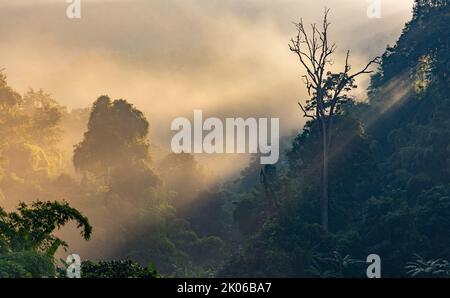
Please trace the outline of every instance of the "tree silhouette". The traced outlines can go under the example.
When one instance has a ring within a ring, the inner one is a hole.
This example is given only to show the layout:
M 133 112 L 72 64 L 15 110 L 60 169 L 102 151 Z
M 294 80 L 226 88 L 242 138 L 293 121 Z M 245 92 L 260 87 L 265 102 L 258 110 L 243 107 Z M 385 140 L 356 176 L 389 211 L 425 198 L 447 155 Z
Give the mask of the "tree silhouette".
M 149 143 L 147 139 L 148 134 L 149 124 L 142 112 L 137 109 L 123 99 L 111 101 L 109 97 L 101 95 L 93 105 L 88 125 L 88 130 L 85 132 L 83 141 L 75 146 L 73 161 L 76 169 L 83 172 L 89 172 L 104 180 L 107 185 L 117 182 L 133 181 L 130 177 L 134 177 L 136 173 L 145 173 L 151 175 L 150 180 L 156 181 L 156 178 L 152 171 L 145 165 L 149 160 Z
M 328 187 L 329 183 L 329 172 L 328 168 L 329 158 L 329 152 L 331 148 L 331 134 L 333 122 L 333 117 L 341 111 L 341 105 L 352 99 L 348 92 L 357 87 L 354 80 L 360 75 L 374 72 L 369 70 L 372 65 L 380 63 L 380 57 L 377 57 L 372 60 L 361 70 L 351 74 L 351 66 L 349 63 L 350 52 L 347 50 L 344 69 L 340 72 L 334 73 L 327 68 L 333 64 L 332 57 L 337 48 L 335 43 L 330 43 L 328 34 L 330 24 L 328 20 L 329 11 L 326 7 L 321 30 L 316 24 L 311 24 L 311 33 L 306 29 L 303 20 L 295 24 L 298 31 L 296 37 L 292 38 L 289 46 L 291 51 L 296 54 L 302 67 L 307 72 L 303 77 L 310 98 L 306 101 L 306 105 L 298 103 L 305 117 L 319 122 L 321 127 L 322 147 L 322 175 L 321 219 L 324 230 L 328 231 L 328 217 L 329 195 Z

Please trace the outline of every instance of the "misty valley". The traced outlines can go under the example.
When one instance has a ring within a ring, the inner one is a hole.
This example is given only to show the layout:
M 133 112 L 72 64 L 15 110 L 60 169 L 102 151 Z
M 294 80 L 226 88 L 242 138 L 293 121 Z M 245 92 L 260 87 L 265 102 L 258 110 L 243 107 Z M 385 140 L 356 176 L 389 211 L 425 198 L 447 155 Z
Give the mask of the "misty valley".
M 73 1 L 83 10 L 76 18 L 67 18 L 58 5 L 50 1 L 39 6 L 26 0 L 21 5 L 0 3 L 0 187 L 0 278 L 131 278 L 148 279 L 171 278 L 323 278 L 450 277 L 450 9 L 449 0 L 411 0 L 406 25 L 395 13 L 408 5 L 394 1 L 386 3 L 382 21 L 357 14 L 364 3 L 353 1 L 338 6 L 328 0 L 330 8 L 288 1 L 201 1 L 136 1 L 133 7 L 122 1 L 88 3 Z M 177 282 L 178 293 L 270 293 L 271 283 L 235 282 L 217 287 L 202 280 Z M 395 25 L 403 30 L 386 46 Z
M 172 130 L 180 131 L 173 136 L 171 144 L 172 152 L 177 153 L 196 153 L 221 154 L 226 153 L 230 154 L 237 153 L 241 154 L 245 153 L 256 154 L 261 153 L 269 156 L 261 156 L 261 164 L 274 164 L 278 161 L 279 155 L 279 119 L 275 118 L 271 119 L 263 118 L 258 119 L 252 118 L 245 119 L 241 118 L 227 118 L 224 124 L 220 118 L 206 118 L 203 123 L 202 110 L 194 110 L 194 121 L 193 126 L 188 118 L 178 118 L 173 121 L 171 126 Z M 210 131 L 204 136 L 204 131 Z M 270 137 L 270 143 L 267 142 Z

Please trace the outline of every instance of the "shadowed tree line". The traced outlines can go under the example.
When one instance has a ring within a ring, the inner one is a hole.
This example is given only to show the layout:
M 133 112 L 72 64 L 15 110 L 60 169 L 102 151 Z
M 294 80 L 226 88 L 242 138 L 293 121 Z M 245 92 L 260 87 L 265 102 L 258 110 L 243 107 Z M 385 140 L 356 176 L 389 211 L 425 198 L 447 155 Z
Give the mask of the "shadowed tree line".
M 364 261 L 369 254 L 379 254 L 382 261 L 382 276 L 448 276 L 449 247 L 450 213 L 449 136 L 449 36 L 449 1 L 416 1 L 412 19 L 406 26 L 395 46 L 389 46 L 379 61 L 379 68 L 373 73 L 367 103 L 346 98 L 334 116 L 329 141 L 332 145 L 328 157 L 329 166 L 328 173 L 328 227 L 324 224 L 323 200 L 323 159 L 324 135 L 320 112 L 315 72 L 312 68 L 306 67 L 306 86 L 312 98 L 300 111 L 310 120 L 287 151 L 286 160 L 277 165 L 276 174 L 269 182 L 274 190 L 271 200 L 279 201 L 276 212 L 267 213 L 264 200 L 265 186 L 256 186 L 240 196 L 235 215 L 238 222 L 247 221 L 242 232 L 247 234 L 248 240 L 220 271 L 219 276 L 283 277 L 288 276 L 345 277 L 365 277 L 367 266 Z M 297 27 L 300 37 L 293 39 L 292 51 L 317 67 L 308 49 L 300 53 L 299 47 L 307 42 L 314 45 L 314 35 L 306 36 L 301 22 Z M 320 54 L 325 38 L 316 31 Z M 248 218 L 257 218 L 252 229 L 248 229 Z M 337 74 L 337 78 L 345 77 L 345 73 Z M 250 177 L 243 177 L 242 182 L 248 181 Z

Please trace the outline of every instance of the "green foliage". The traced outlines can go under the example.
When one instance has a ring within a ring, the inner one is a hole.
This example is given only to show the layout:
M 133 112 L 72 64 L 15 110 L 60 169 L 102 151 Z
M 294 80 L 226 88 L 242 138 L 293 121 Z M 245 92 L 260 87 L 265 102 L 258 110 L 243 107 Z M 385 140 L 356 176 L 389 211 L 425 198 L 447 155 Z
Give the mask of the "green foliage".
M 419 18 L 429 13 L 434 10 L 438 10 L 445 7 L 448 7 L 450 3 L 448 0 L 416 0 L 414 6 L 414 16 L 415 18 Z
M 151 264 L 146 267 L 143 267 L 136 262 L 129 260 L 122 261 L 103 261 L 96 263 L 89 261 L 83 262 L 81 269 L 82 274 L 82 278 L 156 278 L 160 277 L 159 273 L 156 270 L 155 266 Z
M 409 262 L 405 268 L 410 276 L 415 277 L 429 277 L 433 278 L 440 277 L 450 277 L 450 264 L 448 261 L 440 259 L 430 260 L 424 260 L 420 255 L 416 255 L 417 259 L 413 262 Z
M 347 92 L 356 87 L 353 80 L 348 81 L 339 100 L 339 112 L 333 116 L 329 162 L 330 230 L 326 233 L 320 225 L 321 153 L 320 124 L 311 120 L 293 140 L 277 165 L 262 167 L 256 155 L 237 181 L 225 183 L 222 188 L 208 189 L 206 185 L 207 176 L 192 154 L 161 154 L 157 163 L 150 159 L 149 123 L 141 111 L 125 100 L 112 100 L 106 96 L 99 97 L 90 109 L 68 112 L 42 90 L 19 94 L 8 85 L 5 74 L 0 73 L 0 199 L 29 200 L 37 197 L 66 198 L 78 208 L 71 208 L 67 203 L 49 202 L 22 203 L 16 212 L 0 211 L 0 277 L 52 277 L 56 276 L 54 256 L 58 248 L 67 244 L 54 233 L 70 221 L 75 221 L 84 239 L 89 239 L 92 232 L 91 222 L 82 214 L 87 214 L 96 228 L 96 239 L 90 243 L 89 251 L 94 259 L 125 259 L 125 261 L 82 262 L 82 275 L 86 278 L 150 278 L 163 276 L 192 277 L 228 276 L 251 277 L 364 277 L 366 264 L 359 260 L 374 252 L 382 256 L 382 276 L 445 277 L 449 275 L 450 242 L 450 133 L 449 22 L 449 0 L 416 0 L 413 18 L 406 26 L 396 45 L 387 48 L 377 73 L 373 75 L 367 103 L 351 103 Z M 58 150 L 60 144 L 71 146 L 84 131 L 84 136 L 73 151 L 73 164 L 81 177 L 71 175 L 64 158 L 72 154 Z M 324 89 L 336 89 L 341 74 L 327 73 Z M 315 94 L 305 109 L 314 110 Z M 332 94 L 323 94 L 328 108 Z M 62 129 L 75 129 L 77 133 L 65 131 L 62 139 Z M 145 267 L 151 261 L 156 263 L 158 273 L 153 265 Z
M 44 202 L 38 201 L 29 205 L 21 203 L 17 211 L 9 213 L 0 208 L 0 237 L 6 246 L 6 251 L 18 252 L 27 251 L 36 251 L 52 257 L 60 246 L 68 246 L 65 242 L 53 234 L 56 229 L 59 229 L 69 221 L 76 221 L 77 227 L 82 229 L 81 234 L 84 239 L 88 240 L 92 232 L 92 228 L 87 218 L 82 215 L 78 210 L 70 207 L 68 203 L 52 202 Z
M 396 45 L 387 49 L 378 72 L 373 77 L 369 92 L 370 103 L 347 104 L 343 106 L 342 115 L 336 117 L 332 143 L 335 149 L 330 158 L 330 233 L 324 233 L 320 228 L 320 178 L 320 157 L 316 153 L 321 144 L 318 124 L 313 121 L 308 123 L 294 141 L 285 161 L 281 161 L 282 167 L 287 163 L 290 170 L 276 179 L 283 181 L 283 187 L 276 189 L 272 195 L 280 207 L 269 217 L 262 207 L 265 198 L 262 186 L 249 187 L 237 204 L 235 214 L 236 223 L 249 238 L 245 246 L 228 261 L 219 273 L 220 276 L 240 276 L 283 277 L 288 276 L 365 277 L 365 263 L 354 259 L 349 255 L 364 259 L 368 254 L 378 253 L 382 259 L 382 275 L 394 277 L 411 276 L 445 276 L 446 260 L 450 258 L 449 218 L 450 178 L 449 150 L 450 146 L 449 97 L 449 14 L 448 1 L 433 1 L 417 1 L 413 20 L 409 22 Z M 432 260 L 409 263 L 416 253 Z
M 82 229 L 81 233 L 85 240 L 89 239 L 92 233 L 92 229 L 87 218 L 82 215 L 78 210 L 70 207 L 67 203 L 53 202 L 44 202 L 38 201 L 28 205 L 22 202 L 16 211 L 9 213 L 0 208 L 0 277 L 12 278 L 13 277 L 21 278 L 30 277 L 34 278 L 51 277 L 56 276 L 54 255 L 60 246 L 67 247 L 66 243 L 62 240 L 54 235 L 55 230 L 59 229 L 70 221 L 76 221 L 78 228 Z
M 19 264 L 18 263 L 6 260 L 0 260 L 0 278 L 31 278 L 32 276 L 30 272 L 29 272 L 25 269 Z
M 339 252 L 334 252 L 332 256 L 328 256 L 318 255 L 313 257 L 311 267 L 309 271 L 313 276 L 323 278 L 342 278 L 361 277 L 367 263 L 361 260 L 354 259 L 349 255 L 342 256 Z
M 0 255 L 0 278 L 32 278 L 55 277 L 55 266 L 52 258 L 47 255 L 33 251 L 23 251 L 21 252 L 14 252 Z

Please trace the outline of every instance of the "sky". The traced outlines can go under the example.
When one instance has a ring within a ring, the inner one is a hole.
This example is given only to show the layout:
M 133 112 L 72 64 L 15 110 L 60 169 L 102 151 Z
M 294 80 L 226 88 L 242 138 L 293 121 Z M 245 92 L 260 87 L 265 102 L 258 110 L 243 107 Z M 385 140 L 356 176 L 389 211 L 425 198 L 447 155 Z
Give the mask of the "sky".
M 410 19 L 413 0 L 381 0 L 381 19 L 372 19 L 367 16 L 368 0 L 81 0 L 81 19 L 67 19 L 66 14 L 66 0 L 0 0 L 0 69 L 4 69 L 10 83 L 17 91 L 24 92 L 29 88 L 41 89 L 52 94 L 57 101 L 70 108 L 89 107 L 98 96 L 106 94 L 113 98 L 125 98 L 144 112 L 149 121 L 152 141 L 164 147 L 170 145 L 170 123 L 175 117 L 186 116 L 192 118 L 193 109 L 201 109 L 206 117 L 279 117 L 283 134 L 289 134 L 300 129 L 304 122 L 296 102 L 306 100 L 306 92 L 301 80 L 302 70 L 288 47 L 289 39 L 296 34 L 293 23 L 302 19 L 307 23 L 320 22 L 325 6 L 331 9 L 331 37 L 338 45 L 334 66 L 339 67 L 347 49 L 351 50 L 351 62 L 355 70 L 375 56 L 381 55 L 388 44 L 394 44 L 406 22 Z M 368 80 L 368 76 L 361 83 L 356 95 L 363 101 Z

